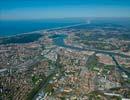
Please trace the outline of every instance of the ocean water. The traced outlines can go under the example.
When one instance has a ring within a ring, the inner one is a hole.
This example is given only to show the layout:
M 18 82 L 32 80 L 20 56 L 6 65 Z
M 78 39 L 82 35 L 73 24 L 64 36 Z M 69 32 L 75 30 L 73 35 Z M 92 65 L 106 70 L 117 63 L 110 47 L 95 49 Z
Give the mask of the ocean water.
M 4 21 L 0 21 L 0 37 L 3 37 L 15 35 L 24 33 L 29 32 L 41 30 L 47 29 L 60 27 L 65 26 L 77 24 L 84 22 L 83 20 L 67 19 L 49 19 L 47 20 L 20 20 L 6 21 L 8 20 Z
M 68 18 L 66 19 L 55 19 L 33 20 L 13 20 L 0 21 L 0 37 L 4 37 L 18 34 L 22 34 L 23 33 L 35 31 L 47 29 L 60 27 L 65 26 L 72 25 L 76 24 L 83 23 L 87 22 L 88 20 L 91 21 L 91 24 L 104 23 L 118 24 L 123 25 L 121 24 L 128 26 L 126 27 L 130 28 L 130 18 Z

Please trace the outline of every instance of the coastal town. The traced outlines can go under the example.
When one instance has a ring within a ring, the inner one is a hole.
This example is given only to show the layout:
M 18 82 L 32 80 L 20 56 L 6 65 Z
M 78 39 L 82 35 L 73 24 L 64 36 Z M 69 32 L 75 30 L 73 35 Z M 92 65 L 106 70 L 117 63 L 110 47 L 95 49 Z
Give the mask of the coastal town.
M 37 40 L 25 43 L 18 40 L 21 36 L 19 35 L 13 37 L 1 38 L 0 43 L 0 100 L 129 100 L 130 98 L 130 33 L 129 35 L 130 29 L 119 25 L 108 25 L 106 24 L 102 25 L 98 25 L 85 23 L 85 24 L 47 30 L 43 30 L 29 34 L 29 35 L 36 34 L 40 34 Z M 23 34 L 25 38 L 27 34 Z M 14 42 L 15 37 L 17 41 Z M 10 43 L 7 42 L 10 41 Z

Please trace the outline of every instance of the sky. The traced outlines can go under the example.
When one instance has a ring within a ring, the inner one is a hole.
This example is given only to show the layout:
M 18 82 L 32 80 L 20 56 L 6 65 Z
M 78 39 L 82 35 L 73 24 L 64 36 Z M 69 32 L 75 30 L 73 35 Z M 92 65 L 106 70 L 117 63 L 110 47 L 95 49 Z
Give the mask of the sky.
M 31 19 L 36 19 L 61 18 L 80 17 L 130 17 L 130 0 L 0 0 L 0 20 L 12 20 Z

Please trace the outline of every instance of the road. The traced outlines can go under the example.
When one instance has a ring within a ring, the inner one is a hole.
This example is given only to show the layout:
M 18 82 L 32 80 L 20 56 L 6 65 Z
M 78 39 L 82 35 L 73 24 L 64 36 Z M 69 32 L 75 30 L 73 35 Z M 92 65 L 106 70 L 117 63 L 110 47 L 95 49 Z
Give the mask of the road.
M 61 66 L 61 64 L 60 66 L 58 61 L 55 61 L 57 62 L 55 63 L 59 65 L 55 65 L 53 66 L 55 67 L 54 70 L 53 69 L 52 73 L 50 73 L 50 74 L 43 83 L 42 82 L 41 88 L 33 98 L 33 100 L 42 100 L 38 98 L 42 98 L 40 97 L 44 98 L 45 94 L 46 96 L 45 90 L 47 86 L 49 83 L 49 81 L 53 81 L 53 77 L 58 73 L 59 69 L 63 68 Z M 43 95 L 38 95 L 41 94 Z M 58 58 L 56 59 L 58 60 Z M 61 73 L 61 72 L 60 71 L 60 73 Z
M 130 78 L 130 71 L 125 68 L 125 67 L 120 65 L 113 55 L 111 55 L 111 56 L 117 67 L 121 72 L 125 72 L 128 77 Z

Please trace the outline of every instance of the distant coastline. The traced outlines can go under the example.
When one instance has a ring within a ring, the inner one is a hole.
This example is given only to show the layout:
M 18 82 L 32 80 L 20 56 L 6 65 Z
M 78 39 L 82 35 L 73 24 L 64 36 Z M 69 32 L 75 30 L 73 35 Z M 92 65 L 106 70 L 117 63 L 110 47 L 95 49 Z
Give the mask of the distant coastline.
M 19 34 L 28 33 L 36 31 L 48 29 L 53 28 L 62 27 L 70 25 L 74 25 L 75 24 L 84 22 L 84 20 L 80 20 L 66 19 L 50 19 L 46 20 L 3 20 L 1 21 L 0 19 L 0 37 L 4 37 L 11 36 Z
M 32 21 L 29 25 L 31 25 L 33 26 L 30 30 L 34 30 L 35 31 L 29 31 L 26 27 L 28 24 L 26 26 L 24 26 L 25 23 L 26 25 L 26 20 L 25 22 L 21 22 L 22 24 L 19 23 L 21 25 L 19 26 L 18 27 L 22 27 L 19 31 L 19 28 L 17 29 L 17 24 L 19 24 L 14 22 L 13 21 L 14 26 L 12 27 L 16 27 L 16 30 L 10 29 L 13 31 L 11 32 L 16 31 L 17 31 L 16 33 L 12 34 L 8 33 L 8 28 L 6 29 L 3 28 L 3 30 L 2 29 L 2 24 L 0 25 L 0 29 L 1 29 L 0 32 L 3 31 L 5 31 L 5 34 L 7 30 L 7 34 L 5 36 L 3 32 L 3 36 L 1 33 L 0 34 L 0 45 L 4 44 L 19 43 L 27 43 L 36 41 L 42 36 L 43 36 L 42 32 L 45 31 L 59 29 L 63 28 L 67 28 L 75 26 L 77 26 L 85 24 L 91 24 L 89 23 L 87 23 L 88 20 L 90 22 L 91 20 L 90 20 L 91 18 L 86 19 L 86 20 L 85 22 L 85 18 L 84 17 L 81 21 L 79 18 L 77 22 L 76 19 L 70 19 L 72 20 L 68 19 L 60 20 L 56 19 L 58 20 L 53 20 L 42 22 L 39 21 L 38 24 L 36 21 L 35 23 L 33 22 Z M 98 23 L 97 24 L 100 22 L 101 23 L 110 23 L 114 21 L 114 23 L 118 23 L 117 25 L 122 23 L 123 25 L 127 24 L 125 25 L 130 28 L 130 22 L 126 20 L 130 20 L 130 18 L 124 19 L 121 18 L 121 21 L 120 18 L 116 20 L 111 18 L 110 19 L 108 18 L 98 18 L 93 20 L 92 20 L 92 24 Z M 41 25 L 38 30 L 37 28 L 36 30 L 34 26 L 36 26 L 38 28 L 37 25 L 38 25 L 41 24 Z M 28 32 L 21 32 L 21 30 L 22 28 L 27 31 Z M 10 27 L 12 26 L 8 26 L 8 21 L 6 22 L 7 26 L 5 27 Z M 27 41 L 27 37 L 28 38 L 32 39 L 29 41 Z M 33 40 L 33 36 L 35 36 L 34 38 Z M 32 38 L 29 37 L 31 36 Z M 20 37 L 22 38 L 17 38 Z M 32 28 L 34 27 L 34 28 L 34 29 Z M 32 23 L 34 23 L 32 24 L 31 23 Z M 36 31 L 37 30 L 39 31 Z
M 52 28 L 62 27 L 76 24 L 88 22 L 88 21 L 90 22 L 92 21 L 94 23 L 101 23 L 105 22 L 107 23 L 112 22 L 120 24 L 126 24 L 127 27 L 130 27 L 130 18 L 105 18 L 103 17 L 99 18 L 87 17 L 85 18 L 66 18 L 56 19 L 52 19 L 36 20 L 0 20 L 0 37 L 4 37 L 13 36 L 26 33 L 34 32 L 38 30 L 38 31 L 40 30 L 44 30 Z
M 87 24 L 85 23 L 81 23 L 79 24 L 70 25 L 66 26 L 60 27 L 55 28 L 45 29 L 37 31 L 30 32 L 19 34 L 14 35 L 5 37 L 0 37 L 1 41 L 0 39 L 0 45 L 13 44 L 17 43 L 16 44 L 24 43 L 28 43 L 36 41 L 41 37 L 45 35 L 41 33 L 43 32 L 40 31 L 46 31 L 58 29 L 67 28 L 77 26 Z

